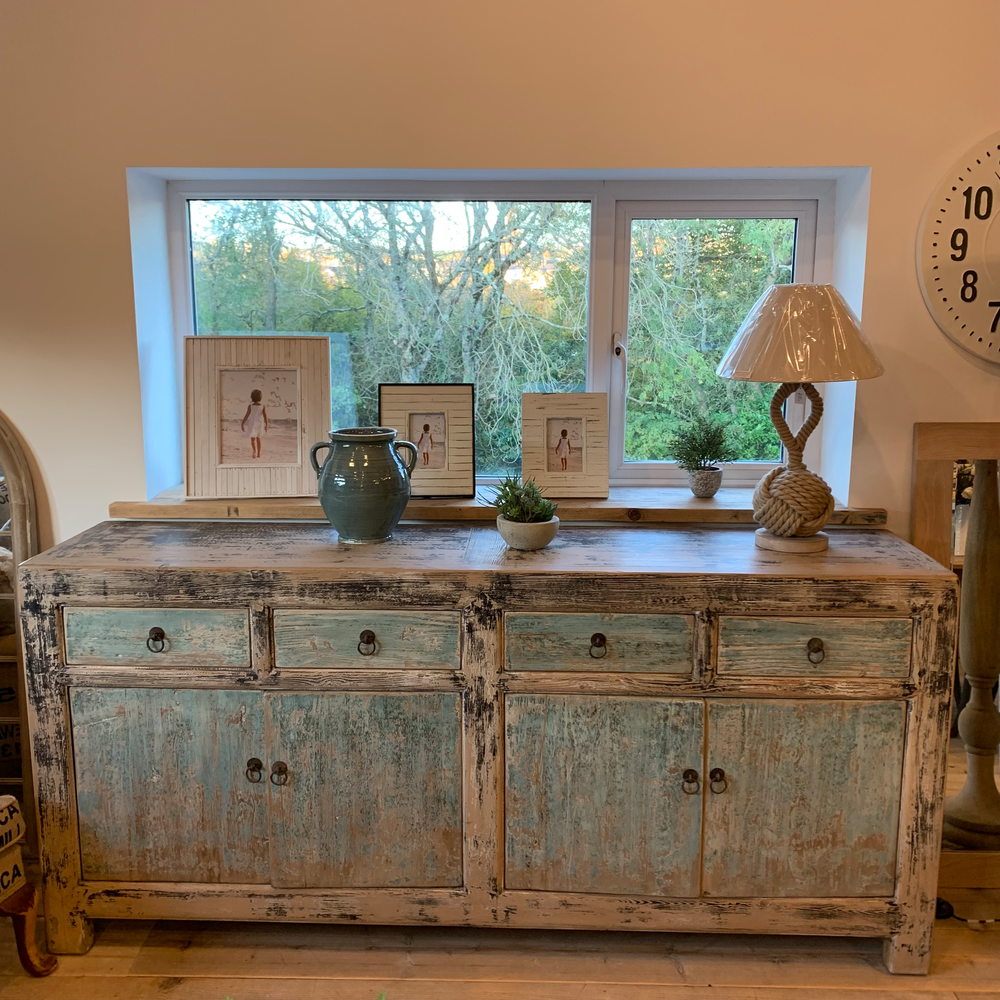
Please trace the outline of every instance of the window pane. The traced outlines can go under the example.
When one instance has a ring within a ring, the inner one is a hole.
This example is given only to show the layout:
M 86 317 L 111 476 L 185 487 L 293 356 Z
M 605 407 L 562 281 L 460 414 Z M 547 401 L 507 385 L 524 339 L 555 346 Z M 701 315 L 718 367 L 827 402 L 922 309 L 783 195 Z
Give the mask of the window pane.
M 523 391 L 582 391 L 585 386 L 590 214 L 589 202 L 194 200 L 189 202 L 196 333 L 203 335 L 266 333 L 327 335 L 331 343 L 332 427 L 376 423 L 379 382 L 475 383 L 477 471 L 482 476 L 520 469 L 520 396 Z
M 723 380 L 715 375 L 715 368 L 750 308 L 768 285 L 793 281 L 795 219 L 643 219 L 632 221 L 628 319 L 628 349 L 624 453 L 626 462 L 670 460 L 666 443 L 681 423 L 700 412 L 718 416 L 730 429 L 741 460 L 779 462 L 781 446 L 768 416 L 772 386 Z

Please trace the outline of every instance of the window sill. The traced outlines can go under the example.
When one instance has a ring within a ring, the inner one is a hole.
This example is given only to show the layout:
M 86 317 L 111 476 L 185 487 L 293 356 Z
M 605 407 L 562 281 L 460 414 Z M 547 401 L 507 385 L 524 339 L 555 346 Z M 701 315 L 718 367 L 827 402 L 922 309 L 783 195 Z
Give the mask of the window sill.
M 711 499 L 694 498 L 686 487 L 621 487 L 612 489 L 608 499 L 558 499 L 558 516 L 563 522 L 711 524 L 753 524 L 751 505 L 752 488 L 723 488 Z M 109 506 L 109 516 L 115 518 L 150 519 L 175 519 L 326 520 L 317 497 L 201 499 L 186 499 L 179 486 L 147 501 L 116 501 Z M 409 521 L 493 521 L 495 509 L 478 498 L 462 499 L 417 499 L 410 500 L 403 517 Z M 830 520 L 830 525 L 884 527 L 888 516 L 885 509 L 837 507 Z

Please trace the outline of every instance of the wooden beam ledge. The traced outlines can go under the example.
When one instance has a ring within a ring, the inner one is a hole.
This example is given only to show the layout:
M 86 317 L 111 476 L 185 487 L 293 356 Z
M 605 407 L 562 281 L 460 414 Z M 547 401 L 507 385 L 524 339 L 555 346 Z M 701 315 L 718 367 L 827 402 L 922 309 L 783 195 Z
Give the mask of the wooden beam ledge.
M 686 487 L 620 487 L 611 490 L 608 499 L 558 499 L 558 516 L 564 522 L 633 523 L 656 524 L 752 524 L 752 488 L 723 488 L 711 499 L 696 499 Z M 317 497 L 200 499 L 184 498 L 181 486 L 145 501 L 117 501 L 108 506 L 111 518 L 171 519 L 326 520 Z M 405 510 L 404 519 L 410 521 L 493 521 L 496 512 L 482 497 L 463 499 L 412 499 Z M 861 527 L 885 527 L 887 517 L 885 509 L 838 507 L 831 518 L 830 525 Z

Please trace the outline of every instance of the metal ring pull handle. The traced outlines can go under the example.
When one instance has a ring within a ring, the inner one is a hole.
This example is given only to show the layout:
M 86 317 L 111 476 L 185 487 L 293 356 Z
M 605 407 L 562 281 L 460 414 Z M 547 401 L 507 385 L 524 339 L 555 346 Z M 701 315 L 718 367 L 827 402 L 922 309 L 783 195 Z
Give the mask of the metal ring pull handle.
M 713 768 L 709 774 L 710 788 L 713 793 L 718 794 L 724 793 L 728 787 L 728 780 L 723 769 L 719 768 Z
M 826 653 L 823 640 L 814 636 L 807 641 L 807 656 L 811 664 L 818 664 L 824 661 Z
M 371 629 L 365 629 L 360 633 L 359 642 L 357 648 L 359 653 L 363 656 L 372 656 L 376 651 L 376 635 Z
M 154 627 L 150 628 L 146 641 L 146 645 L 150 652 L 156 653 L 160 653 L 164 652 L 166 643 L 166 636 L 165 632 L 161 627 Z
M 597 632 L 591 636 L 589 654 L 593 658 L 604 658 L 607 654 L 607 638 L 603 633 Z
M 263 779 L 263 763 L 259 758 L 253 757 L 247 761 L 245 774 L 248 781 L 252 783 L 260 783 Z
M 699 775 L 695 769 L 689 768 L 684 770 L 682 777 L 682 789 L 685 794 L 692 795 L 697 794 L 700 788 Z
M 284 785 L 288 783 L 289 777 L 288 765 L 282 761 L 276 761 L 272 766 L 270 777 L 271 783 L 275 785 Z

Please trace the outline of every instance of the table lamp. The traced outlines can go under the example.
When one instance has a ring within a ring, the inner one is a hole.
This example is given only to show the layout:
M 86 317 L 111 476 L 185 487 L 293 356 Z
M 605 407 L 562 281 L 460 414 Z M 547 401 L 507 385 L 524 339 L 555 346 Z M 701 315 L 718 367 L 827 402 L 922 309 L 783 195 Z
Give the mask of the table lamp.
M 734 380 L 780 384 L 770 404 L 770 418 L 787 453 L 787 464 L 768 472 L 755 487 L 753 498 L 754 519 L 762 526 L 754 538 L 758 547 L 783 551 L 816 552 L 828 548 L 828 536 L 820 531 L 831 515 L 834 503 L 828 483 L 807 469 L 801 457 L 807 440 L 822 416 L 823 402 L 813 383 L 868 379 L 881 375 L 884 371 L 863 334 L 856 316 L 833 285 L 801 283 L 771 286 L 760 297 L 743 322 L 717 369 L 717 375 Z M 797 433 L 792 435 L 782 413 L 783 402 L 801 387 L 810 401 L 810 411 Z

